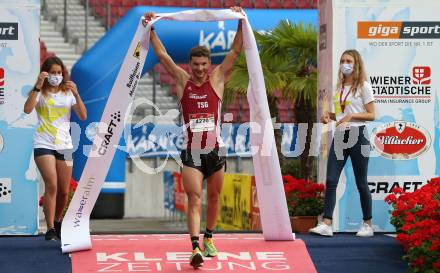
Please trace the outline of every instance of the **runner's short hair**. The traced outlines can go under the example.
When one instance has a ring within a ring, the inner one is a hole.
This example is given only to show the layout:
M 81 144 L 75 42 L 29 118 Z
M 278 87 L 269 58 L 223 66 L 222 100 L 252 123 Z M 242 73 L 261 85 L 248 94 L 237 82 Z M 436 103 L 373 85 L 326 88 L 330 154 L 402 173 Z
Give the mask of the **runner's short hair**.
M 203 46 L 196 46 L 192 48 L 189 55 L 189 59 L 191 62 L 192 57 L 205 57 L 210 58 L 210 51 L 207 47 Z

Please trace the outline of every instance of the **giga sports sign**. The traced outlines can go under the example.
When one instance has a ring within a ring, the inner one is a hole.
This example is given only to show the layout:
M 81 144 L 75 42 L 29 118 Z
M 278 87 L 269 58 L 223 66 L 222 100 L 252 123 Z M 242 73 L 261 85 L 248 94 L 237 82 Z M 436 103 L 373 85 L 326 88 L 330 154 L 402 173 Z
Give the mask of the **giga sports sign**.
M 357 23 L 358 29 L 357 35 L 359 39 L 440 39 L 440 22 L 421 22 L 423 21 L 416 22 L 380 21 L 369 21 L 363 22 L 361 21 Z

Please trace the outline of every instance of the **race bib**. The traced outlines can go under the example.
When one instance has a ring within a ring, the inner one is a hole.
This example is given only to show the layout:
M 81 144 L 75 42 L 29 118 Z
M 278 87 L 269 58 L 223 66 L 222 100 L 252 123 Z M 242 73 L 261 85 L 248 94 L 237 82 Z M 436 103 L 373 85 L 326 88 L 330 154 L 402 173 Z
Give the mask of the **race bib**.
M 189 115 L 190 119 L 190 130 L 193 132 L 201 132 L 214 130 L 215 126 L 215 121 L 214 114 L 208 113 L 202 113 L 198 114 L 191 114 Z

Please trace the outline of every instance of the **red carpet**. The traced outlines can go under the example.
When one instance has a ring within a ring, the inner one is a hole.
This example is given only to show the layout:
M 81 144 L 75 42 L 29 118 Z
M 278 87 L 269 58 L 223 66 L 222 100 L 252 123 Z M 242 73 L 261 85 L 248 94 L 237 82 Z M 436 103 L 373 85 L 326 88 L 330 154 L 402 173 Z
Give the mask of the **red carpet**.
M 92 237 L 94 249 L 87 251 L 72 253 L 72 273 L 96 272 L 191 272 L 195 270 L 187 263 L 190 255 L 190 244 L 188 235 L 101 235 Z M 262 234 L 216 234 L 214 237 L 216 245 L 219 250 L 219 256 L 210 259 L 206 258 L 203 267 L 197 270 L 213 272 L 233 272 L 237 273 L 248 272 L 284 272 L 307 273 L 317 272 L 310 257 L 303 240 L 289 241 L 264 241 Z

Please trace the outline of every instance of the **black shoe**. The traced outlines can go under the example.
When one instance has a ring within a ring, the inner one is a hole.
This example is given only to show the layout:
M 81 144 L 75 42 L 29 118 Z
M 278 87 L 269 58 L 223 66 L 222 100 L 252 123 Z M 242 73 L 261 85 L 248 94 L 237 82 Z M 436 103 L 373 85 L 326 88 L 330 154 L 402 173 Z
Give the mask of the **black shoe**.
M 54 221 L 54 226 L 56 233 L 56 234 L 60 240 L 61 238 L 61 228 L 62 222 Z
M 45 235 L 45 240 L 58 240 L 57 233 L 56 235 L 56 231 L 53 227 L 52 229 L 48 230 Z

